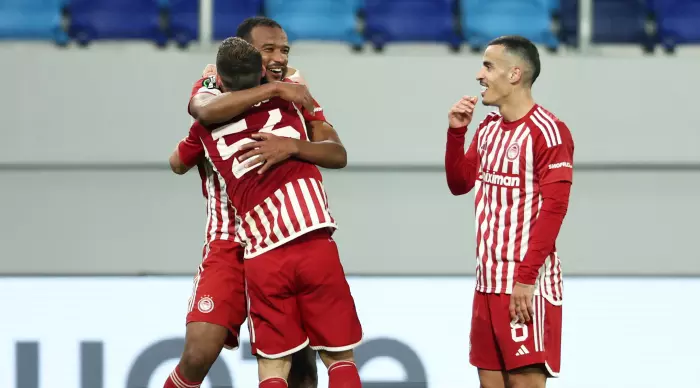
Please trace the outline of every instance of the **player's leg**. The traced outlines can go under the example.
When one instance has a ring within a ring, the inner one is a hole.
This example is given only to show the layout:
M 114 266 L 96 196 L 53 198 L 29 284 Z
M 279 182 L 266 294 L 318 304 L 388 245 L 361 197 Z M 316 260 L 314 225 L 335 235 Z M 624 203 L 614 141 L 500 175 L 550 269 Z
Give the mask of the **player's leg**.
M 298 239 L 299 249 L 304 255 L 297 268 L 297 278 L 300 286 L 297 298 L 304 328 L 309 338 L 311 347 L 319 351 L 320 358 L 328 369 L 329 387 L 357 388 L 361 387 L 360 377 L 354 361 L 353 349 L 360 344 L 363 335 L 361 325 L 357 315 L 354 301 L 341 264 L 337 247 L 326 229 L 312 232 Z
M 316 359 L 317 355 L 316 351 L 307 346 L 306 348 L 292 355 L 292 364 L 288 379 L 289 388 L 316 388 L 318 385 L 318 380 Z
M 469 358 L 472 365 L 478 368 L 478 372 L 481 388 L 505 388 L 506 384 L 507 374 L 504 372 L 505 368 L 492 325 L 488 294 L 475 291 L 474 296 L 472 310 L 472 318 L 470 332 L 470 351 Z
M 184 385 L 198 387 L 202 382 L 224 347 L 235 349 L 238 345 L 238 337 L 240 326 L 246 318 L 242 254 L 239 244 L 226 241 L 214 241 L 205 248 L 205 257 L 194 282 L 193 294 L 190 299 L 185 340 L 185 346 L 178 365 L 169 377 L 164 386 L 166 388 L 180 387 Z
M 554 306 L 543 297 L 536 295 L 533 299 L 533 307 L 534 313 L 530 322 L 526 324 L 511 322 L 508 308 L 510 300 L 510 295 L 500 294 L 491 294 L 490 299 L 490 311 L 492 315 L 496 337 L 504 360 L 505 369 L 508 373 L 507 379 L 509 388 L 544 388 L 548 377 L 554 377 L 558 375 L 560 360 L 561 328 L 561 306 Z
M 289 243 L 252 259 L 245 260 L 245 270 L 247 289 L 250 338 L 252 352 L 257 358 L 260 387 L 268 388 L 287 387 L 287 382 L 291 367 L 293 354 L 307 347 L 308 339 L 303 329 L 295 295 L 294 277 L 296 262 L 294 252 L 288 249 Z

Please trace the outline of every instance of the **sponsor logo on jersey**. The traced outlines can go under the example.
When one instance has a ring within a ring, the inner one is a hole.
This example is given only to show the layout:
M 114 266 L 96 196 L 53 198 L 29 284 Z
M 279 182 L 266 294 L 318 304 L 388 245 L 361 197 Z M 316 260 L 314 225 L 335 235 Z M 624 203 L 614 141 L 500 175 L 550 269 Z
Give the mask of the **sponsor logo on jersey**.
M 483 172 L 480 175 L 480 179 L 485 183 L 509 187 L 520 187 L 520 177 L 514 176 L 509 176 L 491 173 Z
M 559 162 L 561 163 L 549 164 L 549 166 L 548 166 L 551 171 L 551 169 L 566 168 L 573 168 L 571 163 L 567 162 Z

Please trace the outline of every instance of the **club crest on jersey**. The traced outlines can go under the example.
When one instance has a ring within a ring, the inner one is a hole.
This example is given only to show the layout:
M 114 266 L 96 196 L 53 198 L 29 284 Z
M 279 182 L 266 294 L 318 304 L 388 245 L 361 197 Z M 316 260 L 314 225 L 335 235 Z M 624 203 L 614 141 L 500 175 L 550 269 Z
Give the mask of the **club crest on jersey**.
M 206 295 L 199 300 L 199 301 L 197 305 L 198 310 L 202 313 L 207 313 L 211 312 L 214 308 L 214 304 L 213 300 L 210 296 Z
M 515 161 L 518 157 L 520 153 L 520 146 L 516 143 L 512 143 L 508 148 L 506 153 L 506 157 L 510 162 Z

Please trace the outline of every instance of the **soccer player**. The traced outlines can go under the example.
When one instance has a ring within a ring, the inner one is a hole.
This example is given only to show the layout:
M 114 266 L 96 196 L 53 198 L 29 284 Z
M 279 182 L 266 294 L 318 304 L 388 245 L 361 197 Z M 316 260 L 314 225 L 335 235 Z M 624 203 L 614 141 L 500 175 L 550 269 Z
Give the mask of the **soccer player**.
M 245 246 L 244 261 L 247 286 L 252 352 L 258 357 L 260 388 L 286 387 L 292 355 L 308 345 L 317 350 L 328 369 L 330 387 L 361 387 L 358 371 L 353 361 L 353 350 L 362 340 L 362 330 L 338 254 L 337 247 L 331 236 L 336 224 L 330 213 L 321 175 L 316 165 L 328 168 L 343 168 L 347 161 L 346 152 L 333 128 L 325 122 L 312 130 L 308 140 L 303 115 L 294 104 L 279 98 L 273 98 L 257 105 L 233 120 L 210 131 L 197 122 L 191 128 L 191 133 L 200 138 L 205 147 L 209 159 L 224 179 L 228 195 L 241 223 L 237 234 Z M 217 71 L 224 91 L 248 89 L 259 85 L 263 69 L 263 62 L 259 51 L 243 39 L 231 37 L 222 43 L 217 54 Z
M 560 260 L 555 247 L 555 241 L 567 211 L 572 178 L 574 144 L 568 127 L 549 111 L 534 102 L 530 89 L 540 73 L 540 61 L 537 48 L 527 39 L 517 36 L 506 36 L 490 41 L 483 56 L 483 65 L 476 77 L 482 87 L 482 101 L 484 105 L 497 107 L 499 111 L 490 113 L 477 127 L 470 146 L 464 154 L 466 127 L 471 123 L 477 98 L 465 96 L 450 109 L 445 162 L 447 182 L 452 195 L 463 195 L 475 188 L 477 250 L 476 289 L 474 294 L 470 341 L 470 361 L 478 370 L 481 386 L 485 388 L 545 387 L 546 377 L 556 377 L 560 368 L 562 301 L 562 280 Z
M 244 112 L 252 106 L 273 97 L 280 97 L 304 107 L 306 112 L 317 113 L 323 110 L 310 95 L 298 70 L 288 67 L 288 58 L 290 50 L 287 35 L 279 24 L 274 20 L 264 17 L 252 17 L 243 21 L 238 27 L 236 36 L 245 40 L 254 46 L 261 52 L 266 72 L 262 85 L 249 89 L 224 93 L 213 98 L 210 93 L 201 93 L 192 98 L 189 107 L 190 114 L 204 125 L 222 123 Z M 282 84 L 275 81 L 293 81 L 292 85 Z M 211 82 L 205 86 L 216 87 Z M 309 125 L 315 125 L 310 120 Z
M 238 332 L 246 316 L 243 279 L 242 249 L 235 239 L 234 210 L 228 206 L 225 183 L 209 163 L 203 160 L 204 150 L 200 140 L 187 137 L 180 143 L 170 159 L 171 168 L 178 174 L 183 174 L 196 165 L 202 178 L 204 196 L 207 200 L 207 230 L 203 261 L 195 278 L 193 294 L 189 306 L 185 346 L 180 362 L 165 383 L 165 388 L 176 387 L 180 384 L 196 387 L 201 383 L 223 347 L 235 349 L 238 345 Z M 274 72 L 267 71 L 269 83 L 257 91 L 243 90 L 221 94 L 217 89 L 216 68 L 212 64 L 205 69 L 202 79 L 194 84 L 188 111 L 201 122 L 210 123 L 229 120 L 262 100 L 277 96 L 305 107 L 304 117 L 311 129 L 323 130 L 323 123 L 327 124 L 323 111 L 304 86 L 292 81 L 303 82 L 296 70 L 291 70 L 296 76 L 280 82 Z M 276 22 L 265 18 L 251 18 L 243 22 L 238 32 L 244 36 L 258 35 L 261 30 L 274 39 L 274 50 L 267 49 L 268 68 L 283 70 L 283 76 L 287 74 L 287 54 L 289 49 L 285 33 Z M 308 348 L 294 354 L 293 366 L 289 378 L 289 387 L 316 388 L 317 382 L 315 352 Z M 268 48 L 271 43 L 266 39 L 258 39 L 261 50 Z

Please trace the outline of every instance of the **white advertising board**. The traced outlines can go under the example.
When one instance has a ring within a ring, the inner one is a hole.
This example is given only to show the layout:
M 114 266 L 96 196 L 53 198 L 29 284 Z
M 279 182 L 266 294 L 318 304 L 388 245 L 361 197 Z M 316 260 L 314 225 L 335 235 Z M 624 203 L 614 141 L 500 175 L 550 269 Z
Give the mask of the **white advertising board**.
M 97 278 L 66 277 L 62 278 L 0 278 L 0 388 L 161 388 L 182 349 L 184 330 L 184 314 L 191 287 L 190 278 L 111 277 Z M 642 278 L 574 278 L 565 280 L 564 322 L 562 376 L 547 385 L 556 388 L 651 388 L 684 386 L 700 380 L 699 355 L 700 337 L 695 329 L 700 318 L 695 297 L 700 294 L 700 279 Z M 474 281 L 470 278 L 444 277 L 354 277 L 350 282 L 364 328 L 366 342 L 357 352 L 365 387 L 443 388 L 478 387 L 475 369 L 468 364 L 470 310 Z M 222 386 L 257 387 L 255 362 L 246 349 L 225 352 L 203 387 L 208 388 Z M 328 386 L 321 364 L 319 388 Z M 247 333 L 244 329 L 242 341 L 248 343 Z

